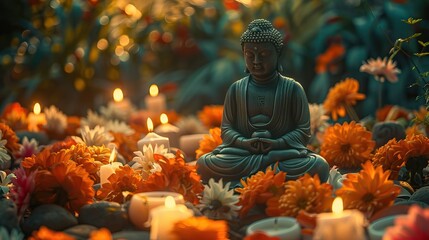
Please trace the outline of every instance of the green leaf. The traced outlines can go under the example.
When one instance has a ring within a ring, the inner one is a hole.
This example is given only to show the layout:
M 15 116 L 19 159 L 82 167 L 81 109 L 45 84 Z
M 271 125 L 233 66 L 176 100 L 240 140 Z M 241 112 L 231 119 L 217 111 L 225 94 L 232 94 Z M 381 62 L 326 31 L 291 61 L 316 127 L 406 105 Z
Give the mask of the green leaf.
M 424 52 L 422 53 L 414 53 L 415 56 L 419 57 L 428 56 L 429 54 L 429 52 Z
M 420 74 L 422 77 L 428 77 L 429 75 L 429 70 L 428 72 L 424 72 Z
M 428 42 L 424 42 L 419 40 L 418 43 L 423 47 L 429 46 L 429 40 Z
M 411 25 L 415 24 L 423 20 L 419 18 L 420 19 L 415 19 L 411 17 L 410 17 L 406 20 L 401 20 L 404 22 Z

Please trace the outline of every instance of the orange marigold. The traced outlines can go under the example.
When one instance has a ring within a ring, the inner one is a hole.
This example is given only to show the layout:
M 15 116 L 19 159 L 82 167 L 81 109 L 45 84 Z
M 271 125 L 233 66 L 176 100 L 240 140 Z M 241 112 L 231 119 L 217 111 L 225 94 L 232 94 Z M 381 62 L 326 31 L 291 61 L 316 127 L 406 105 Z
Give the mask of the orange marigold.
M 100 167 L 102 163 L 98 162 L 95 161 L 88 147 L 84 144 L 77 144 L 72 146 L 67 150 L 69 151 L 71 155 L 70 159 L 75 162 L 77 163 L 77 165 L 82 167 L 89 173 L 90 177 L 95 183 L 99 183 L 100 179 L 98 174 Z
M 408 120 L 410 115 L 409 111 L 407 109 L 394 105 L 386 105 L 381 108 L 377 109 L 376 114 L 376 121 L 380 122 L 385 121 L 392 121 L 400 119 L 404 119 Z
M 67 126 L 65 130 L 66 135 L 69 136 L 74 136 L 78 135 L 78 130 L 81 126 L 80 121 L 81 121 L 80 117 L 76 116 L 68 116 L 67 119 Z
M 378 211 L 393 204 L 394 201 L 400 191 L 400 187 L 395 185 L 392 180 L 388 180 L 391 171 L 383 171 L 381 166 L 374 168 L 373 164 L 369 161 L 368 161 L 362 165 L 362 170 L 358 173 L 353 173 L 347 174 L 342 187 L 336 191 L 336 195 L 341 197 L 344 200 L 344 209 L 357 209 L 365 213 L 368 218 Z
M 200 181 L 200 176 L 196 172 L 196 167 L 194 166 L 186 165 L 183 156 L 178 151 L 175 158 L 166 158 L 164 155 L 154 154 L 155 161 L 160 165 L 162 170 L 151 174 L 143 183 L 144 192 L 151 191 L 170 191 L 179 193 L 183 195 L 185 200 L 195 204 L 199 202 L 198 195 L 205 189 Z
M 394 180 L 398 178 L 399 170 L 411 159 L 416 160 L 421 159 L 425 160 L 429 159 L 429 138 L 423 135 L 419 134 L 420 135 L 407 135 L 405 139 L 398 141 L 395 139 L 393 139 L 377 150 L 372 159 L 374 166 L 382 166 L 384 170 L 391 170 L 390 179 Z
M 363 126 L 353 121 L 349 123 L 346 122 L 342 124 L 337 123 L 334 125 L 327 128 L 324 135 L 324 139 L 321 145 L 321 150 L 320 154 L 328 161 L 331 166 L 336 166 L 339 168 L 351 169 L 352 168 L 359 168 L 361 164 L 372 158 L 371 154 L 375 146 L 375 142 L 372 138 L 372 133 L 364 128 Z
M 228 225 L 226 221 L 222 220 L 211 220 L 204 216 L 200 217 L 193 217 L 176 222 L 173 227 L 172 232 L 175 236 L 177 240 L 201 239 L 210 240 L 228 240 Z
M 51 152 L 51 147 L 47 147 L 37 154 L 30 157 L 26 157 L 22 162 L 22 167 L 28 171 L 41 170 L 48 170 L 53 166 L 56 164 L 69 161 L 71 158 L 71 152 L 66 149 L 63 149 L 57 152 Z
M 203 124 L 208 128 L 220 127 L 221 125 L 222 118 L 223 112 L 223 105 L 211 105 L 207 106 L 203 106 L 205 107 L 198 113 L 198 117 Z
M 136 142 L 140 139 L 141 135 L 140 133 L 135 133 L 131 135 L 127 135 L 122 133 L 114 132 L 110 132 L 110 133 L 114 138 L 113 143 L 115 143 L 117 147 L 118 152 L 125 158 L 123 159 L 129 159 L 129 160 L 133 159 L 134 155 L 134 152 L 138 150 Z
M 323 104 L 324 108 L 326 109 L 327 113 L 331 113 L 332 118 L 335 122 L 339 117 L 346 117 L 346 107 L 350 107 L 356 104 L 357 101 L 365 99 L 365 95 L 361 93 L 358 93 L 359 87 L 359 83 L 356 79 L 352 78 L 346 78 L 346 79 L 338 83 L 330 89 L 328 94 Z
M 109 229 L 105 228 L 100 228 L 100 229 L 92 231 L 90 234 L 90 236 L 89 240 L 108 240 L 112 239 L 112 235 Z
M 345 51 L 345 48 L 341 42 L 333 42 L 326 51 L 318 56 L 317 56 L 316 60 L 316 64 L 315 71 L 320 74 L 325 72 L 328 71 L 332 73 L 332 72 L 336 72 L 338 68 L 338 64 L 334 64 L 344 55 Z
M 143 180 L 140 174 L 132 168 L 127 165 L 125 166 L 121 166 L 115 171 L 116 172 L 109 177 L 107 183 L 102 184 L 101 188 L 97 192 L 97 199 L 109 201 L 113 201 L 119 203 L 123 203 L 125 200 L 123 194 L 125 192 L 138 193 L 143 192 Z
M 35 177 L 35 188 L 33 194 L 35 201 L 39 204 L 57 204 L 69 210 L 73 213 L 77 213 L 82 206 L 93 202 L 94 193 L 93 186 L 94 182 L 89 177 L 88 173 L 81 167 L 76 165 L 76 163 L 72 161 L 63 160 L 49 166 L 48 169 L 38 170 Z
M 317 174 L 313 177 L 306 173 L 305 175 L 296 180 L 287 181 L 284 185 L 285 189 L 284 193 L 277 199 L 270 199 L 267 204 L 267 208 L 266 213 L 271 216 L 276 215 L 296 217 L 301 209 L 309 213 L 317 213 L 330 211 L 333 199 L 332 194 L 332 185 L 325 183 L 321 183 Z
M 2 139 L 8 140 L 5 146 L 9 151 L 13 153 L 17 152 L 20 148 L 19 140 L 16 134 L 9 126 L 5 124 L 0 122 L 0 130 L 2 133 Z
M 19 130 L 26 129 L 27 127 L 27 109 L 23 108 L 18 102 L 14 102 L 5 106 L 5 107 L 1 116 L 0 117 L 4 120 L 6 124 L 16 131 Z
M 221 135 L 221 130 L 219 127 L 217 127 L 210 129 L 208 135 L 204 135 L 203 139 L 200 142 L 199 147 L 196 151 L 196 157 L 197 159 L 201 157 L 203 155 L 212 151 L 218 146 L 223 143 L 222 142 Z
M 426 133 L 425 129 L 422 126 L 416 125 L 415 124 L 411 126 L 406 128 L 405 131 L 405 132 L 407 136 L 410 135 L 425 135 Z
M 238 205 L 242 206 L 238 215 L 242 218 L 246 216 L 250 209 L 254 207 L 256 203 L 257 204 L 265 204 L 268 199 L 277 197 L 282 194 L 284 189 L 283 186 L 286 177 L 286 173 L 281 171 L 276 174 L 272 167 L 268 167 L 265 171 L 266 172 L 260 171 L 245 180 L 240 180 L 243 187 L 234 189 L 240 194 L 240 199 Z
M 62 232 L 58 232 L 50 229 L 44 226 L 41 226 L 39 230 L 33 232 L 32 234 L 33 235 L 29 237 L 29 240 L 75 240 L 75 238 L 67 234 Z

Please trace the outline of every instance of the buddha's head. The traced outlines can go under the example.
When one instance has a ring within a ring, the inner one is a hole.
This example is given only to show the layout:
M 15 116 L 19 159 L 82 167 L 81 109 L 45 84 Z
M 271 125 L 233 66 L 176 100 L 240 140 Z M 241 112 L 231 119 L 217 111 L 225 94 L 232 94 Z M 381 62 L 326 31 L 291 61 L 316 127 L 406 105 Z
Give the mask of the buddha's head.
M 281 33 L 276 29 L 272 25 L 269 21 L 262 19 L 256 19 L 249 24 L 246 30 L 242 35 L 240 39 L 243 51 L 246 67 L 253 77 L 258 81 L 263 81 L 271 78 L 277 72 L 278 60 L 283 44 L 283 39 Z

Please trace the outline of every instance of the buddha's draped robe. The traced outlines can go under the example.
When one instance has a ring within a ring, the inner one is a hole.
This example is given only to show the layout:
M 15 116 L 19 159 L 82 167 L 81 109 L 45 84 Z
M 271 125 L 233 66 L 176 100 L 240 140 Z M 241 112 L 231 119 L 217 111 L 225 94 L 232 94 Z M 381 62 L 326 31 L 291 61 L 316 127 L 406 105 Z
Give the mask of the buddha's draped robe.
M 201 175 L 203 182 L 207 182 L 211 177 L 217 180 L 221 178 L 225 181 L 232 182 L 231 186 L 238 184 L 241 178 L 246 178 L 259 171 L 264 171 L 269 166 L 277 166 L 277 170 L 285 171 L 288 179 L 295 179 L 306 173 L 314 174 L 318 172 L 322 181 L 328 180 L 329 166 L 322 157 L 309 151 L 306 146 L 310 138 L 310 116 L 308 102 L 304 91 L 301 85 L 293 79 L 279 75 L 275 91 L 274 104 L 272 104 L 271 118 L 267 123 L 255 125 L 250 122 L 249 112 L 248 99 L 255 96 L 248 96 L 250 77 L 246 77 L 233 83 L 228 90 L 225 100 L 221 131 L 221 136 L 223 143 L 211 152 L 204 155 L 197 160 L 197 171 Z M 268 130 L 276 141 L 280 144 L 281 148 L 273 150 L 265 154 L 254 154 L 240 146 L 240 138 L 249 138 L 256 130 Z

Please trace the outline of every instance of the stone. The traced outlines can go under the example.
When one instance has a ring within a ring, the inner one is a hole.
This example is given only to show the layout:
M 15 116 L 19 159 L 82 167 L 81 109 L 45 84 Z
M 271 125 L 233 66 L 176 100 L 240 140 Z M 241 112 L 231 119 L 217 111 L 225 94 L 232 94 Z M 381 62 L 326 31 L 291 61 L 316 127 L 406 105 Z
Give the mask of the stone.
M 405 130 L 403 126 L 396 122 L 391 121 L 393 122 L 379 122 L 374 125 L 372 131 L 372 137 L 375 142 L 376 142 L 376 146 L 375 147 L 376 149 L 384 145 L 390 140 L 394 138 L 398 141 L 402 139 L 405 139 Z
M 412 194 L 409 200 L 412 201 L 416 201 L 426 203 L 424 204 L 429 205 L 429 186 L 426 186 L 419 189 Z
M 126 210 L 123 206 L 118 203 L 114 202 L 101 201 L 94 203 L 85 205 L 80 209 L 80 213 L 78 218 L 79 224 L 86 224 L 94 226 L 100 228 L 104 227 L 109 229 L 112 232 L 117 232 L 122 230 L 132 224 L 128 220 L 128 215 Z
M 92 231 L 98 230 L 98 228 L 94 226 L 85 224 L 80 224 L 67 229 L 63 231 L 63 232 L 72 236 L 76 238 L 76 239 L 80 239 L 84 240 L 85 239 L 89 239 L 89 237 Z
M 29 217 L 23 221 L 22 225 L 21 225 L 23 232 L 27 235 L 31 234 L 34 231 L 38 230 L 41 226 L 45 226 L 52 230 L 59 231 L 69 228 L 78 224 L 78 222 L 75 216 L 64 208 L 58 205 L 52 204 L 45 204 L 34 208 Z
M 114 233 L 111 237 L 115 240 L 123 239 L 132 240 L 148 240 L 150 239 L 150 235 L 149 231 L 119 231 L 121 232 Z
M 1 227 L 5 227 L 9 232 L 13 229 L 18 229 L 19 227 L 18 223 L 17 208 L 15 204 L 12 200 L 4 198 L 0 199 L 0 225 Z

